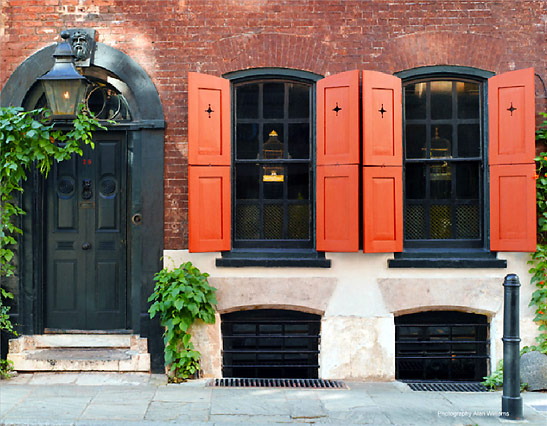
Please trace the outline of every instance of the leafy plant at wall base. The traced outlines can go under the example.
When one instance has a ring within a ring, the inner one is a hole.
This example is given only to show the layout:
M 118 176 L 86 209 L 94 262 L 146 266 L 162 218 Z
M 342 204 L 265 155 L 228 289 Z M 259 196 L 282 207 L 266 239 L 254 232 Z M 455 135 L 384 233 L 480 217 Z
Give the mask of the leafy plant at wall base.
M 199 361 L 201 354 L 194 348 L 189 331 L 190 326 L 198 319 L 210 324 L 215 323 L 216 288 L 210 286 L 207 279 L 208 274 L 200 272 L 190 261 L 172 270 L 163 269 L 154 276 L 156 283 L 154 291 L 147 301 L 153 302 L 148 311 L 152 319 L 159 313 L 160 323 L 164 327 L 165 363 L 173 374 L 171 380 L 177 382 L 185 380 L 193 376 L 200 371 Z
M 500 360 L 497 369 L 489 376 L 483 377 L 484 381 L 480 383 L 482 383 L 485 387 L 491 391 L 494 391 L 499 388 L 503 387 L 503 360 Z M 520 383 L 520 390 L 523 391 L 527 388 L 527 383 Z
M 531 254 L 531 259 L 528 263 L 532 265 L 529 271 L 532 275 L 531 282 L 536 288 L 532 295 L 529 306 L 535 306 L 536 310 L 534 320 L 538 326 L 540 332 L 536 339 L 537 345 L 523 348 L 526 351 L 535 350 L 547 354 L 547 241 L 547 153 L 544 152 L 539 156 L 535 158 L 536 164 L 537 216 L 538 214 L 537 227 L 538 243 L 536 252 Z M 540 113 L 545 119 L 542 125 L 536 132 L 536 141 L 540 141 L 547 142 L 547 113 Z
M 49 111 L 43 108 L 27 111 L 19 107 L 0 107 L 0 276 L 8 276 L 15 274 L 15 267 L 12 262 L 15 255 L 14 251 L 17 244 L 17 236 L 22 234 L 22 230 L 17 224 L 17 218 L 25 214 L 24 210 L 17 203 L 17 195 L 23 192 L 23 181 L 27 180 L 27 175 L 34 167 L 46 177 L 54 161 L 63 161 L 75 154 L 82 155 L 81 143 L 93 146 L 92 133 L 97 128 L 106 129 L 80 104 L 77 115 L 70 129 L 66 130 L 55 128 L 55 124 L 48 121 Z M 9 316 L 10 307 L 6 303 L 7 299 L 13 299 L 13 294 L 0 287 L 0 331 L 17 335 Z M 12 365 L 8 360 L 0 360 L 0 376 L 7 377 Z

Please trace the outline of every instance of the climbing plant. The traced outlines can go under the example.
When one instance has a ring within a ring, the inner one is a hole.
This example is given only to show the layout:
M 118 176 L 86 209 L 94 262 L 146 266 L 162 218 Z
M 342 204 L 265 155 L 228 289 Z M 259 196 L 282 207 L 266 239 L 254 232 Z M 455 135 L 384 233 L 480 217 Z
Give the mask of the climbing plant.
M 531 283 L 536 288 L 532 295 L 529 306 L 536 307 L 534 320 L 538 326 L 539 330 L 539 334 L 536 339 L 537 345 L 526 347 L 525 350 L 536 350 L 547 354 L 547 152 L 543 152 L 541 155 L 535 158 L 536 164 L 537 216 L 537 232 L 538 238 L 537 251 L 531 254 L 531 259 L 528 263 L 532 265 L 529 271 L 532 274 Z M 536 132 L 536 141 L 540 142 L 547 143 L 547 113 L 540 113 L 545 118 L 543 123 Z
M 147 301 L 153 302 L 149 310 L 150 317 L 154 318 L 159 313 L 160 323 L 164 327 L 165 363 L 170 369 L 173 375 L 170 379 L 175 382 L 183 381 L 197 373 L 200 369 L 199 362 L 201 355 L 194 347 L 191 341 L 190 326 L 198 319 L 210 324 L 215 323 L 216 288 L 210 286 L 207 279 L 208 273 L 203 273 L 190 262 L 186 262 L 177 268 L 170 270 L 164 268 L 153 277 L 156 282 L 154 291 Z
M 0 277 L 9 277 L 15 273 L 14 258 L 18 235 L 23 234 L 18 224 L 18 218 L 26 213 L 18 203 L 18 194 L 23 193 L 23 184 L 33 167 L 46 177 L 54 161 L 63 161 L 75 154 L 82 155 L 81 144 L 90 144 L 93 148 L 92 133 L 95 129 L 106 129 L 80 104 L 77 115 L 68 130 L 58 128 L 49 120 L 50 112 L 43 108 L 27 111 L 19 107 L 0 107 L 0 273 Z M 16 335 L 13 325 L 10 321 L 8 299 L 13 299 L 13 294 L 4 288 L 0 288 L 0 331 Z M 11 366 L 7 360 L 0 360 L 0 375 L 4 376 Z

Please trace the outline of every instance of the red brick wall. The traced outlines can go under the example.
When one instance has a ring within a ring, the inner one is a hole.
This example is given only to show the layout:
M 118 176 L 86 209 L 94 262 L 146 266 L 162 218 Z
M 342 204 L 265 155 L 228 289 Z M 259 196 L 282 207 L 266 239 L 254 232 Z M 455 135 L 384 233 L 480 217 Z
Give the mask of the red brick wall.
M 16 67 L 37 50 L 56 41 L 61 30 L 67 28 L 89 27 L 98 30 L 98 40 L 128 54 L 149 73 L 160 95 L 167 124 L 165 146 L 165 249 L 187 248 L 187 119 L 187 71 L 195 71 L 219 75 L 226 72 L 254 67 L 286 67 L 306 70 L 325 75 L 352 69 L 372 69 L 389 73 L 419 66 L 444 64 L 470 66 L 500 72 L 533 66 L 543 80 L 547 82 L 547 4 L 545 0 L 450 1 L 352 0 L 320 0 L 310 1 L 288 0 L 2 0 L 0 15 L 0 88 Z M 547 101 L 539 78 L 536 78 L 537 110 L 547 111 Z

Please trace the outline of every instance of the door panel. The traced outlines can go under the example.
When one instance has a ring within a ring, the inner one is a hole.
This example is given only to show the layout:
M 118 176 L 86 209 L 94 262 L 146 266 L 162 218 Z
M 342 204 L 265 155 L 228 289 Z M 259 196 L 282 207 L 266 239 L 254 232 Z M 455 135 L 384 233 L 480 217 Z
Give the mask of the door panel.
M 46 327 L 61 329 L 126 329 L 126 190 L 126 157 L 125 134 L 110 132 L 96 134 L 94 150 L 87 146 L 83 147 L 83 156 L 78 156 L 54 166 L 47 182 L 46 219 Z

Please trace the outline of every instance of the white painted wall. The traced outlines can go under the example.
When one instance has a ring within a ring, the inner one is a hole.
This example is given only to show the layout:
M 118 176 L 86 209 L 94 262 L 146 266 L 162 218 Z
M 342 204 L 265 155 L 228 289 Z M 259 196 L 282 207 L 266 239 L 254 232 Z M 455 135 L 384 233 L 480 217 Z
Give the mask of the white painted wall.
M 167 268 L 190 261 L 202 271 L 210 274 L 210 283 L 218 288 L 219 313 L 252 307 L 284 307 L 322 314 L 320 373 L 321 378 L 384 380 L 394 380 L 395 347 L 394 315 L 433 309 L 450 309 L 485 314 L 490 317 L 491 365 L 495 366 L 503 353 L 501 339 L 503 332 L 503 279 L 507 273 L 518 273 L 522 284 L 520 309 L 522 346 L 533 344 L 538 329 L 533 320 L 533 309 L 527 306 L 534 288 L 530 285 L 527 261 L 530 255 L 526 253 L 500 253 L 498 257 L 507 260 L 508 269 L 388 269 L 387 262 L 393 254 L 326 253 L 332 264 L 331 268 L 276 268 L 254 267 L 237 268 L 215 267 L 215 260 L 221 253 L 190 253 L 186 250 L 165 250 L 163 254 Z M 220 323 L 208 327 L 195 343 L 204 358 L 204 375 L 221 377 L 221 346 Z

